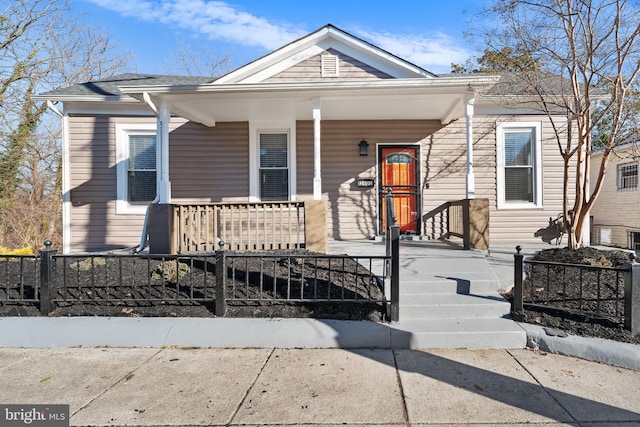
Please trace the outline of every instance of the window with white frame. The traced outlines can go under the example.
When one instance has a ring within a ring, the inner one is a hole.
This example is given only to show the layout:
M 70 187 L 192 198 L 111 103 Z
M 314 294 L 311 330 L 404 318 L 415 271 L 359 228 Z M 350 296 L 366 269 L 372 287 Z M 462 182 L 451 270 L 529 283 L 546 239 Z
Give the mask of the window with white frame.
M 289 196 L 288 133 L 281 133 L 261 132 L 259 135 L 259 173 L 260 199 L 264 201 L 283 200 L 288 200 Z
M 617 173 L 618 191 L 628 191 L 637 189 L 638 183 L 638 163 L 628 164 L 618 165 L 617 169 Z
M 498 208 L 536 208 L 542 206 L 541 140 L 541 124 L 537 122 L 504 122 L 496 125 L 497 151 Z
M 117 185 L 117 213 L 126 214 L 140 214 L 145 212 L 147 205 L 156 197 L 156 124 L 146 125 L 117 125 L 116 131 L 117 163 L 118 180 Z

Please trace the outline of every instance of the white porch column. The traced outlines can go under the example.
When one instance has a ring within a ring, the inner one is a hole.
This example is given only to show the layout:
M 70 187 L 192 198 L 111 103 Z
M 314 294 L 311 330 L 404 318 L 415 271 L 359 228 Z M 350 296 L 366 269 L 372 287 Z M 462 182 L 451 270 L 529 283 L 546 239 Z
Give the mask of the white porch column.
M 162 102 L 158 108 L 157 121 L 157 133 L 156 138 L 157 144 L 156 151 L 157 167 L 156 165 L 157 175 L 157 186 L 158 202 L 161 204 L 166 204 L 171 202 L 171 184 L 169 178 L 169 133 L 170 109 L 165 102 Z
M 321 167 L 321 100 L 317 98 L 312 99 L 313 110 L 314 132 L 314 166 L 313 189 L 313 200 L 322 200 L 322 190 Z
M 471 93 L 466 96 L 466 146 L 467 150 L 466 169 L 466 199 L 472 199 L 475 197 L 475 181 L 473 167 L 473 122 L 475 95 Z

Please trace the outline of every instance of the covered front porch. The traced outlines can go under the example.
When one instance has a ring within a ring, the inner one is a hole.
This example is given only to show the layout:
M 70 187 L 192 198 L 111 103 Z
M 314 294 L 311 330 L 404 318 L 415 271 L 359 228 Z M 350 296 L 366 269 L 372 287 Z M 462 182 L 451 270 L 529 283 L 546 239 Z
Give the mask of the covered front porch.
M 384 228 L 383 201 L 385 192 L 391 191 L 399 201 L 403 188 L 385 183 L 382 164 L 387 155 L 382 149 L 413 148 L 415 186 L 411 193 L 415 198 L 407 213 L 400 212 L 402 204 L 396 203 L 397 221 L 412 221 L 416 224 L 411 234 L 426 234 L 437 239 L 457 231 L 453 229 L 437 234 L 428 215 L 433 211 L 423 203 L 423 190 L 427 189 L 424 140 L 457 120 L 454 139 L 461 143 L 464 169 L 464 182 L 458 193 L 467 201 L 475 198 L 473 117 L 476 96 L 496 82 L 494 77 L 448 77 L 435 79 L 403 79 L 305 84 L 283 83 L 210 84 L 199 86 L 149 86 L 121 87 L 123 92 L 144 102 L 156 112 L 157 205 L 205 205 L 209 203 L 230 203 L 221 199 L 205 203 L 184 201 L 172 191 L 171 155 L 179 149 L 170 132 L 172 117 L 179 117 L 212 129 L 222 123 L 245 122 L 248 126 L 248 195 L 237 194 L 232 203 L 325 201 L 327 211 L 325 224 L 314 220 L 314 229 L 325 229 L 326 235 L 336 239 L 370 238 L 381 234 Z M 274 171 L 283 188 L 272 187 Z M 211 142 L 210 151 L 222 148 Z M 171 249 L 178 250 L 178 243 L 172 243 Z M 443 202 L 438 209 L 450 209 Z M 176 233 L 172 222 L 169 233 Z M 210 185 L 226 185 L 220 181 Z

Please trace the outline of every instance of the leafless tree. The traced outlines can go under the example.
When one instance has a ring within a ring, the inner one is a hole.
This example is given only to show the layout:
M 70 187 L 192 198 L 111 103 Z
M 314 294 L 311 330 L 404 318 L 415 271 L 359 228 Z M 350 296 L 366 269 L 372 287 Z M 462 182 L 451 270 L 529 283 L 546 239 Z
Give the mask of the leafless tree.
M 61 214 L 59 120 L 51 116 L 45 104 L 36 102 L 32 98 L 35 94 L 93 79 L 105 77 L 123 68 L 128 63 L 128 55 L 118 53 L 110 42 L 107 34 L 83 26 L 80 18 L 74 14 L 66 0 L 0 0 L 0 236 L 0 246 L 40 246 L 43 240 L 50 238 L 57 244 L 60 240 L 59 224 Z
M 167 61 L 168 65 L 163 68 L 170 74 L 176 74 L 193 76 L 214 77 L 222 75 L 230 71 L 230 58 L 229 54 L 218 55 L 214 50 L 207 46 L 200 46 L 196 48 L 181 38 L 176 38 L 176 49 L 172 51 Z
M 617 145 L 628 142 L 623 131 L 628 124 L 624 120 L 637 120 L 637 115 L 628 113 L 631 106 L 628 101 L 640 70 L 640 12 L 637 1 L 617 0 L 496 0 L 482 14 L 487 19 L 482 34 L 490 50 L 499 51 L 503 48 L 517 46 L 519 51 L 535 59 L 542 66 L 540 71 L 514 73 L 510 75 L 510 83 L 528 96 L 519 98 L 519 102 L 533 107 L 547 115 L 553 128 L 558 148 L 564 162 L 564 187 L 563 220 L 571 248 L 581 247 L 583 240 L 583 226 L 600 192 L 610 159 Z M 590 181 L 590 157 L 594 147 L 591 139 L 595 129 L 601 135 L 599 143 L 603 153 L 595 183 Z

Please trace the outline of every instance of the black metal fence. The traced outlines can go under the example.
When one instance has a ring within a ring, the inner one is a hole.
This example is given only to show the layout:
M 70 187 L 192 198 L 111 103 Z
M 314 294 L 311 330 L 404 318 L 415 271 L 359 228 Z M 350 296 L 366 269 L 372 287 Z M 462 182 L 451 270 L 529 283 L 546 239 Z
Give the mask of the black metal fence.
M 130 307 L 173 305 L 205 305 L 218 316 L 225 316 L 228 304 L 277 303 L 370 303 L 383 305 L 395 303 L 395 307 L 389 309 L 391 320 L 397 320 L 398 262 L 392 256 L 398 257 L 399 232 L 396 232 L 395 250 L 384 256 L 361 256 L 314 254 L 303 251 L 253 252 L 219 251 L 188 255 L 104 254 L 80 255 L 61 255 L 48 247 L 35 256 L 9 256 L 0 258 L 0 305 L 30 305 L 38 307 L 41 315 L 48 315 L 55 309 L 77 305 L 89 305 L 94 307 L 115 306 L 127 313 Z M 385 296 L 384 286 L 387 277 L 392 282 L 390 299 Z
M 524 255 L 520 253 L 522 247 L 516 246 L 517 252 L 514 256 L 514 284 L 512 306 L 512 317 L 516 320 L 525 320 L 524 308 L 550 310 L 577 315 L 583 318 L 609 319 L 622 324 L 635 335 L 640 335 L 640 265 L 635 260 L 635 254 L 631 253 L 629 263 L 620 267 L 593 265 L 572 264 L 524 259 Z

